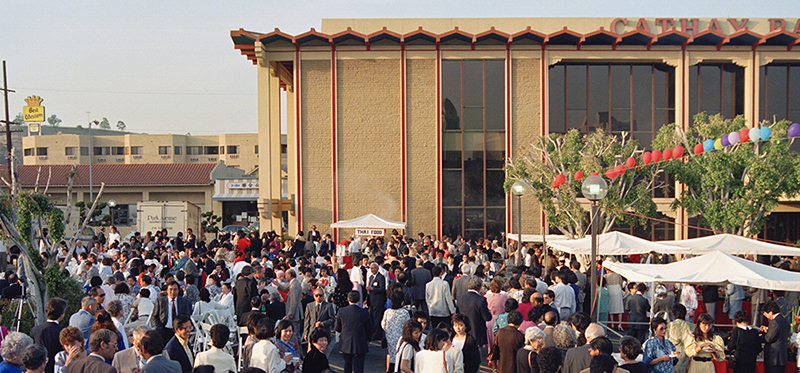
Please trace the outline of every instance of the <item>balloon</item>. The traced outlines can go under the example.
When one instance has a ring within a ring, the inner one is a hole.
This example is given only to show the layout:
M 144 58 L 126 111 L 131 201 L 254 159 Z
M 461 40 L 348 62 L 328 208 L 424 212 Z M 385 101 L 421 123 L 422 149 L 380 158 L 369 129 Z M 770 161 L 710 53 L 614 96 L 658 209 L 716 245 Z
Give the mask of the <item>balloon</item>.
M 566 177 L 562 174 L 558 174 L 557 176 L 556 174 L 555 180 L 558 181 L 559 184 L 562 184 L 566 182 Z
M 652 154 L 649 152 L 644 152 L 642 156 L 643 163 L 646 165 L 650 163 L 652 160 Z
M 673 154 L 673 158 L 677 159 L 683 156 L 684 152 L 684 148 L 681 146 L 679 145 L 675 147 L 672 152 Z
M 634 158 L 632 157 L 628 157 L 626 161 L 626 165 L 628 168 L 632 168 L 635 167 L 636 162 Z
M 723 135 L 719 140 L 723 147 L 726 147 L 730 145 L 729 140 L 728 142 L 728 137 L 727 135 Z
M 747 142 L 750 138 L 749 134 L 749 130 L 745 128 L 739 131 L 739 140 L 743 143 Z
M 605 172 L 605 174 L 606 176 L 611 179 L 615 179 L 618 176 L 614 169 L 610 169 Z
M 768 127 L 764 127 L 760 129 L 760 136 L 762 140 L 768 140 L 771 136 L 771 129 Z
M 589 175 L 591 176 L 599 176 L 599 173 L 595 172 L 594 172 Z
M 694 146 L 694 154 L 697 155 L 701 154 L 705 151 L 704 150 L 703 144 L 702 144 L 699 143 Z
M 668 160 L 672 159 L 672 149 L 668 148 L 666 150 L 665 148 L 662 154 L 663 154 L 663 158 L 665 161 Z
M 716 139 L 714 143 L 714 147 L 716 150 L 720 150 L 723 149 L 723 145 L 722 144 L 721 139 Z
M 555 180 L 554 180 L 551 185 L 552 189 L 553 187 L 554 189 L 559 187 L 561 185 Z
M 652 161 L 655 162 L 659 162 L 661 159 L 661 155 L 662 157 L 661 151 L 657 150 L 654 150 L 652 153 Z
M 754 128 L 756 127 L 749 129 L 749 135 L 750 141 L 754 142 L 758 142 L 760 139 L 760 132 L 759 128 Z
M 574 180 L 579 181 L 577 180 L 581 180 L 584 176 L 583 172 L 581 171 L 576 171 L 574 175 Z
M 791 138 L 797 137 L 800 133 L 800 123 L 794 123 L 789 127 L 788 132 L 788 136 Z
M 616 174 L 621 175 L 625 173 L 626 169 L 624 165 L 619 165 L 614 168 Z
M 727 137 L 728 137 L 728 143 L 729 141 L 730 145 L 734 145 L 738 143 L 740 139 L 739 137 L 739 133 L 735 132 L 731 132 Z
M 712 139 L 708 139 L 704 141 L 703 145 L 704 151 L 708 152 L 714 149 L 714 142 Z

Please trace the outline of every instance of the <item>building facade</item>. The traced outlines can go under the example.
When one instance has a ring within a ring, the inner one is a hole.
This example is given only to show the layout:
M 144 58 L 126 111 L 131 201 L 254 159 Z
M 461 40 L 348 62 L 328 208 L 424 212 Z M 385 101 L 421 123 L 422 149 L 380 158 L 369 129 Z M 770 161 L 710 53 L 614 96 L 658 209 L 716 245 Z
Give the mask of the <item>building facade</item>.
M 798 19 L 618 18 L 403 19 L 323 19 L 322 28 L 291 36 L 276 29 L 267 33 L 232 30 L 234 47 L 258 68 L 259 145 L 264 152 L 259 160 L 261 226 L 278 228 L 280 214 L 279 156 L 281 116 L 286 115 L 288 192 L 293 202 L 289 212 L 289 231 L 328 226 L 333 222 L 372 213 L 408 223 L 408 234 L 419 232 L 494 238 L 510 230 L 512 226 L 511 198 L 503 192 L 504 162 L 537 136 L 577 129 L 585 133 L 600 128 L 614 134 L 628 133 L 647 149 L 661 126 L 672 122 L 686 129 L 695 113 L 703 112 L 731 117 L 742 115 L 750 126 L 772 118 L 800 121 L 800 29 Z M 683 239 L 700 233 L 661 222 L 644 228 L 629 228 L 629 232 L 654 239 Z M 668 208 L 681 184 L 655 193 L 660 217 L 688 224 L 694 218 Z M 523 233 L 542 233 L 547 219 L 535 203 L 523 203 Z M 772 215 L 785 214 L 784 222 L 800 231 L 799 203 L 786 200 Z

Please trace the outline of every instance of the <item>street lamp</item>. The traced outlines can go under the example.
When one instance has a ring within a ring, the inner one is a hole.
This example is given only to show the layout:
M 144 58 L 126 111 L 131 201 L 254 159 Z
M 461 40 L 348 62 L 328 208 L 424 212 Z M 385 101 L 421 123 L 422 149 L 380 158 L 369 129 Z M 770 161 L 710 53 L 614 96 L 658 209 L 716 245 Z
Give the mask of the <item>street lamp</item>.
M 93 201 L 93 172 L 92 168 L 93 162 L 93 138 L 91 132 L 92 124 L 98 125 L 99 123 L 97 120 L 89 122 L 88 131 L 90 139 L 89 156 L 90 157 L 89 162 L 89 189 L 90 194 L 89 203 L 91 204 Z
M 598 216 L 599 210 L 598 201 L 603 199 L 606 195 L 608 191 L 608 184 L 601 176 L 590 176 L 583 182 L 581 190 L 584 197 L 591 201 L 591 217 L 592 231 L 591 229 L 592 239 L 590 264 L 591 286 L 590 301 L 591 307 L 591 320 L 596 323 L 597 317 L 595 305 L 597 290 L 597 236 L 599 228 L 599 220 Z
M 521 242 L 522 238 L 521 227 L 521 199 L 525 192 L 526 188 L 526 184 L 521 181 L 517 181 L 512 184 L 511 190 L 512 194 L 517 198 L 517 218 L 516 220 L 517 224 L 517 228 L 516 230 L 518 235 L 515 259 L 515 265 L 520 265 L 521 259 Z
M 111 219 L 111 225 L 114 225 L 114 212 L 116 204 L 116 201 L 112 199 L 113 200 L 109 200 L 108 204 L 109 208 L 109 211 Z

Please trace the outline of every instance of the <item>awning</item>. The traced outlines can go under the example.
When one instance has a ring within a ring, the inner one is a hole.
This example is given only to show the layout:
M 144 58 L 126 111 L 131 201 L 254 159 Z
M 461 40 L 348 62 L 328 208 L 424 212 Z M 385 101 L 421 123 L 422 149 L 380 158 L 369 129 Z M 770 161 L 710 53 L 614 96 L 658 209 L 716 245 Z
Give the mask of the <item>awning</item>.
M 546 238 L 546 242 L 567 240 L 568 238 L 563 235 L 551 234 L 544 237 L 542 235 L 534 234 L 522 234 L 522 242 L 542 243 Z M 514 233 L 510 233 L 506 235 L 508 239 L 517 240 L 518 235 Z
M 341 221 L 331 224 L 331 228 L 365 228 L 388 229 L 406 229 L 406 223 L 394 221 L 371 214 L 368 214 L 351 220 Z
M 217 179 L 215 185 L 215 192 L 211 200 L 220 201 L 247 201 L 256 202 L 259 196 L 258 187 L 258 181 L 255 179 Z

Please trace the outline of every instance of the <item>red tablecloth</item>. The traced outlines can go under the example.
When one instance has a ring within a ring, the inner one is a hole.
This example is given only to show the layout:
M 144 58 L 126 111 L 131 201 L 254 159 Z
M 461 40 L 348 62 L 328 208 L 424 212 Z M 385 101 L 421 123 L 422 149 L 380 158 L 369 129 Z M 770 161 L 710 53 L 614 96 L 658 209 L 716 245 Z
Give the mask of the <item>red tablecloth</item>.
M 732 368 L 728 370 L 728 362 L 725 360 L 719 362 L 714 360 L 715 369 L 716 373 L 731 373 L 733 372 Z M 789 362 L 785 368 L 784 373 L 797 373 L 797 366 L 796 362 Z M 757 361 L 756 369 L 755 373 L 764 373 L 764 366 L 763 361 Z

